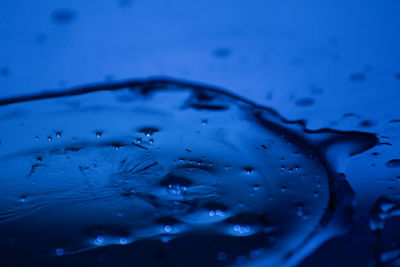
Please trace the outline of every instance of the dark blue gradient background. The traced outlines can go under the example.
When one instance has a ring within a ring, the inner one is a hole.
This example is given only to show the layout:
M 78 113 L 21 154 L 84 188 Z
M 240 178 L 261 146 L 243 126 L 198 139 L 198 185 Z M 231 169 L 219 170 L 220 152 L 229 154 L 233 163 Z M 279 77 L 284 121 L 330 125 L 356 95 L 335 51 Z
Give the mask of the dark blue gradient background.
M 351 231 L 346 235 L 329 241 L 319 248 L 303 262 L 302 266 L 375 266 L 378 255 L 387 246 L 378 243 L 369 226 L 371 210 L 378 197 L 384 196 L 398 204 L 400 193 L 400 168 L 387 168 L 386 162 L 400 157 L 400 97 L 400 2 L 396 0 L 378 1 L 317 1 L 251 1 L 204 0 L 195 2 L 179 0 L 169 1 L 135 0 L 81 1 L 26 1 L 1 0 L 0 5 L 0 98 L 64 89 L 74 86 L 113 80 L 166 76 L 220 86 L 255 102 L 275 109 L 288 119 L 305 119 L 309 129 L 330 128 L 341 130 L 355 130 L 375 133 L 383 144 L 351 159 L 344 171 L 356 195 L 356 219 Z M 400 241 L 399 218 L 390 218 L 383 234 Z M 389 265 L 397 263 L 395 258 Z

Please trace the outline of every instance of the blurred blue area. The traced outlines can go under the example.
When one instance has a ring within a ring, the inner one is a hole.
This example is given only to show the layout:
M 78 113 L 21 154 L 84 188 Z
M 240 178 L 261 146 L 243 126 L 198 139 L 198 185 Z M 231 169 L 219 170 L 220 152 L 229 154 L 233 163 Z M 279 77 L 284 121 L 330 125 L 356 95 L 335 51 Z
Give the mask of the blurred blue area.
M 387 168 L 386 162 L 400 158 L 400 48 L 400 2 L 396 0 L 378 1 L 315 1 L 251 1 L 206 0 L 197 2 L 180 0 L 166 1 L 117 0 L 103 1 L 23 1 L 1 0 L 0 8 L 0 98 L 46 91 L 60 90 L 79 85 L 114 80 L 166 76 L 220 86 L 257 103 L 271 107 L 288 119 L 305 119 L 309 129 L 329 128 L 344 130 L 366 131 L 376 133 L 382 143 L 386 143 L 351 159 L 344 171 L 356 195 L 357 207 L 357 218 L 352 231 L 348 234 L 330 241 L 318 249 L 304 261 L 304 266 L 373 266 L 382 251 L 400 249 L 400 244 L 393 247 L 377 244 L 378 237 L 370 229 L 371 209 L 379 196 L 385 196 L 396 204 L 400 196 L 400 172 L 398 167 Z M 396 235 L 397 227 L 392 227 L 389 233 L 382 230 L 381 236 Z M 396 253 L 392 254 L 389 264 L 396 264 Z

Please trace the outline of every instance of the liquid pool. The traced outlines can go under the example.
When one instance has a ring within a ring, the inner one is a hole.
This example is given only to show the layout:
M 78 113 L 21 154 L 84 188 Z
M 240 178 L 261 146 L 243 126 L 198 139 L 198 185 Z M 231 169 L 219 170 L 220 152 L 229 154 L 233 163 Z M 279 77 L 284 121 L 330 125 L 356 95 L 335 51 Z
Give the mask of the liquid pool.
M 304 121 L 288 121 L 270 108 L 257 105 L 228 91 L 210 86 L 170 79 L 149 79 L 99 84 L 70 89 L 65 91 L 0 100 L 0 234 L 1 264 L 65 265 L 80 264 L 90 265 L 151 266 L 228 266 L 238 264 L 250 266 L 291 266 L 296 264 L 326 240 L 346 232 L 353 215 L 354 194 L 343 174 L 347 159 L 376 145 L 377 139 L 374 134 L 353 131 L 345 132 L 323 129 L 313 131 L 306 129 Z

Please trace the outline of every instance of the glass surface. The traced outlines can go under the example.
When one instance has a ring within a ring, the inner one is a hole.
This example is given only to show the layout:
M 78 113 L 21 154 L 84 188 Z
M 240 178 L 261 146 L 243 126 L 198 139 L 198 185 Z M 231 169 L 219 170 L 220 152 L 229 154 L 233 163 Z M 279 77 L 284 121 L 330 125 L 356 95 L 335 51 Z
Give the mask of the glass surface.
M 129 1 L 6 1 L 0 1 L 0 182 L 1 265 L 72 265 L 205 266 L 237 265 L 272 266 L 280 265 L 319 266 L 400 266 L 400 187 L 399 110 L 400 66 L 398 1 L 246 1 Z

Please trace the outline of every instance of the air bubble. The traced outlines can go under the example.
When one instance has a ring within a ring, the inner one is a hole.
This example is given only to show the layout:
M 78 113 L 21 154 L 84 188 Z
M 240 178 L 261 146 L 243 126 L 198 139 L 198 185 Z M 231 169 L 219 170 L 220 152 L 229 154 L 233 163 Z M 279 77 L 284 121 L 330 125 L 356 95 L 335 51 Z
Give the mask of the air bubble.
M 222 252 L 219 252 L 217 256 L 217 260 L 220 261 L 225 261 L 227 256 L 226 253 Z
M 171 232 L 172 228 L 170 225 L 165 225 L 164 227 L 164 231 L 168 233 Z
M 124 245 L 128 243 L 128 242 L 127 238 L 123 237 L 121 237 L 120 240 L 120 244 Z
M 102 235 L 98 235 L 100 236 L 97 236 L 95 240 L 95 244 L 99 246 L 100 245 L 102 245 L 104 241 L 104 237 Z
M 62 248 L 58 248 L 54 251 L 56 251 L 56 255 L 59 256 L 63 256 L 64 254 L 64 250 Z

